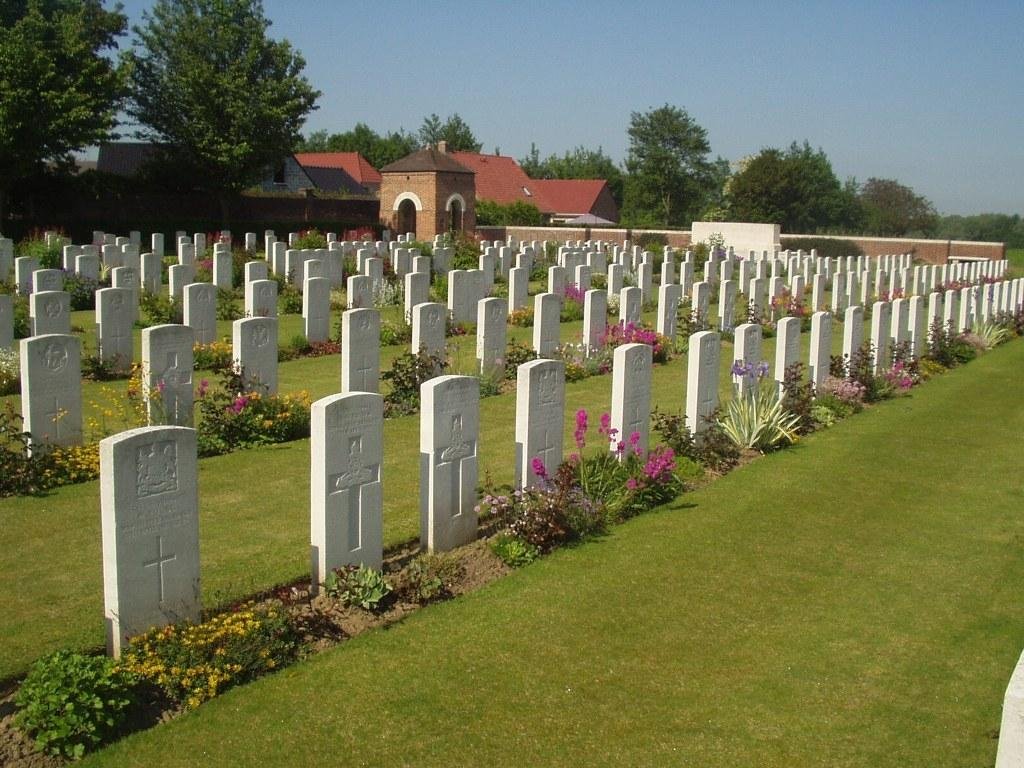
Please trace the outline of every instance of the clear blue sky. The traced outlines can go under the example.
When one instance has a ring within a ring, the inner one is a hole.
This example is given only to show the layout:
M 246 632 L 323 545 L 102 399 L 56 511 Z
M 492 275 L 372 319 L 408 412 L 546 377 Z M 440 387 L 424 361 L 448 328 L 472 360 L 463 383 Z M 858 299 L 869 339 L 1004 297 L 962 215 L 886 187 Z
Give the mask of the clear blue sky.
M 361 120 L 380 132 L 401 128 L 415 132 L 426 115 L 460 113 L 487 151 L 523 158 L 534 141 L 544 156 L 576 147 L 601 148 L 618 161 L 626 155 L 629 113 L 669 104 L 683 108 L 708 131 L 712 152 L 733 161 L 767 146 L 781 147 L 805 139 L 826 152 L 839 178 L 895 178 L 931 199 L 942 213 L 1024 212 L 1024 2 L 851 2 L 847 3 L 611 2 L 520 1 L 515 3 L 394 1 L 313 3 L 302 0 L 264 0 L 273 38 L 287 38 L 306 57 L 306 76 L 323 94 L 304 130 L 345 131 Z M 149 0 L 128 0 L 124 5 L 132 23 L 138 23 Z

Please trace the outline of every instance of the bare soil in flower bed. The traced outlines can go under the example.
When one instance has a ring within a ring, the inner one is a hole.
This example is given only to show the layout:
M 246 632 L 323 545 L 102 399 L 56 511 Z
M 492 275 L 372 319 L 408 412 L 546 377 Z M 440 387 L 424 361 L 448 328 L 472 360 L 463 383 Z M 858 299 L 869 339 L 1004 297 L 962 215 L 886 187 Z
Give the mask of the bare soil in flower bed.
M 277 587 L 239 602 L 255 601 L 257 606 L 271 604 L 284 605 L 301 635 L 305 656 L 325 650 L 368 630 L 393 624 L 422 607 L 424 603 L 392 598 L 383 609 L 374 612 L 344 605 L 322 593 L 316 596 L 311 595 L 309 581 L 305 579 L 291 584 Z M 0 766 L 14 768 L 54 768 L 65 765 L 70 761 L 38 752 L 33 741 L 15 726 L 17 681 L 9 681 L 0 692 Z M 492 553 L 486 538 L 481 539 L 447 554 L 460 565 L 458 577 L 450 584 L 443 599 L 449 599 L 475 590 L 507 574 L 512 569 Z M 185 709 L 155 695 L 151 700 L 141 702 L 135 708 L 123 735 L 168 721 L 180 715 Z M 412 542 L 387 554 L 383 568 L 385 576 L 396 576 L 401 569 L 420 553 L 418 543 Z M 488 535 L 495 526 L 489 524 L 480 535 Z

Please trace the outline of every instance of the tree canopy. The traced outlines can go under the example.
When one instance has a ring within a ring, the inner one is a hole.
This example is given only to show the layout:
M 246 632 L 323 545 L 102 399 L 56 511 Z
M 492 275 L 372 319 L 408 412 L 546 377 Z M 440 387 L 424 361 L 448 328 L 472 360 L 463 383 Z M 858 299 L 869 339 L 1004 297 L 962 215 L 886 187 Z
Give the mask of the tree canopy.
M 529 177 L 535 179 L 605 179 L 608 183 L 610 192 L 619 206 L 623 201 L 624 177 L 622 171 L 614 161 L 604 153 L 601 147 L 596 150 L 591 150 L 579 145 L 571 151 L 567 151 L 561 156 L 553 154 L 542 160 L 535 144 L 531 144 L 530 154 L 518 162 Z
M 372 165 L 378 169 L 412 153 L 419 148 L 419 142 L 416 136 L 401 130 L 380 135 L 364 123 L 359 122 L 351 130 L 341 133 L 330 134 L 325 130 L 314 132 L 297 144 L 296 151 L 305 152 L 358 152 Z
M 418 134 L 422 145 L 435 145 L 440 141 L 446 141 L 448 151 L 465 151 L 477 153 L 482 150 L 482 143 L 477 140 L 469 126 L 457 112 L 442 122 L 438 114 L 432 114 L 425 118 Z
M 667 105 L 644 113 L 632 112 L 628 132 L 630 142 L 625 164 L 629 175 L 625 182 L 623 220 L 633 225 L 683 226 L 693 221 L 704 207 L 714 183 L 714 169 L 708 158 L 710 148 L 706 130 L 695 122 L 683 109 Z
M 909 234 L 932 235 L 938 230 L 939 218 L 934 206 L 928 199 L 915 193 L 913 189 L 892 179 L 869 178 L 861 187 L 858 197 L 863 213 L 864 231 L 878 236 L 895 237 Z
M 131 99 L 128 112 L 144 127 L 139 134 L 160 144 L 164 154 L 185 173 L 193 175 L 197 186 L 219 192 L 226 208 L 226 198 L 252 184 L 292 149 L 299 137 L 299 130 L 320 95 L 303 76 L 304 60 L 287 41 L 275 41 L 266 36 L 269 25 L 259 0 L 159 0 L 143 15 L 144 25 L 134 29 L 138 39 L 131 57 Z
M 794 141 L 787 150 L 767 148 L 743 164 L 742 169 L 731 177 L 727 186 L 728 213 L 733 220 L 778 223 L 786 233 L 816 233 L 838 228 L 856 227 L 858 218 L 855 181 L 841 184 L 823 150 L 814 151 L 806 141 L 801 146 Z
M 104 10 L 101 0 L 9 0 L 0 5 L 0 224 L 5 219 L 6 199 L 14 184 L 38 172 L 44 164 L 70 165 L 72 152 L 105 140 L 114 126 L 117 108 L 124 94 L 124 68 L 106 53 L 117 47 L 117 38 L 125 32 L 127 21 L 119 6 L 113 11 Z

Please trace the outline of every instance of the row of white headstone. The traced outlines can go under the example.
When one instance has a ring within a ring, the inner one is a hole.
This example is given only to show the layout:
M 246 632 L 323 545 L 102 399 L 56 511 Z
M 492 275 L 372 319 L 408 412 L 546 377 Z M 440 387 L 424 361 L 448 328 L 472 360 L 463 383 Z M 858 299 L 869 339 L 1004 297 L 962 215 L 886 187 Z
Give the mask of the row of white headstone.
M 187 427 L 146 427 L 108 438 L 100 445 L 105 599 L 110 651 L 118 654 L 126 637 L 166 623 L 199 615 L 199 539 L 195 433 Z M 318 400 L 312 408 L 311 536 L 313 580 L 319 583 L 331 568 L 357 563 L 379 567 L 382 557 L 382 510 L 383 402 L 376 393 L 348 392 Z M 421 386 L 420 473 L 421 545 L 428 550 L 444 551 L 472 540 L 476 535 L 476 495 L 479 430 L 479 382 L 472 376 L 439 376 Z M 516 484 L 537 483 L 532 458 L 553 469 L 561 461 L 565 395 L 564 363 L 537 359 L 518 369 L 516 421 Z M 651 395 L 651 347 L 629 343 L 615 349 L 612 385 L 612 426 L 622 439 L 637 431 L 640 450 L 647 450 Z M 873 304 L 871 339 L 876 348 L 876 367 L 886 367 L 889 347 L 908 334 L 911 345 L 924 339 L 922 324 L 945 316 L 938 293 L 931 295 L 927 314 L 923 310 L 923 296 Z M 699 433 L 717 405 L 721 350 L 719 334 L 706 330 L 690 338 L 686 403 L 687 423 Z M 832 332 L 829 313 L 817 312 L 812 319 L 811 376 L 817 385 L 827 371 Z M 775 379 L 799 358 L 799 319 L 786 317 L 778 324 Z M 760 326 L 737 327 L 735 359 L 748 362 L 760 359 Z M 863 319 L 860 306 L 846 309 L 843 351 L 849 355 L 858 348 Z M 70 361 L 53 346 L 54 338 L 31 339 L 28 351 L 50 359 L 56 369 Z M 173 355 L 161 356 L 169 368 L 192 369 Z M 1016 281 L 1016 299 L 1020 308 L 1020 281 Z M 257 322 L 276 323 L 272 318 L 253 318 Z M 179 326 L 166 332 L 183 334 Z M 186 338 L 179 348 L 190 349 Z M 952 291 L 945 301 L 958 298 Z

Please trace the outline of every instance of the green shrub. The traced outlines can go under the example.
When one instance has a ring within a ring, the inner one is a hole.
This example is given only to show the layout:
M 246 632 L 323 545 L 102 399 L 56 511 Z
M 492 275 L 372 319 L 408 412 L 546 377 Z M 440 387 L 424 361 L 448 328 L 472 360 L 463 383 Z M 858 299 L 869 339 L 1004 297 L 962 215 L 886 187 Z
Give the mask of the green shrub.
M 502 533 L 492 539 L 489 545 L 493 553 L 507 565 L 511 567 L 516 568 L 526 565 L 537 559 L 540 555 L 539 549 L 535 546 L 516 536 L 506 533 Z
M 301 291 L 292 283 L 286 283 L 283 288 L 279 291 L 278 297 L 279 305 L 279 312 L 282 314 L 302 314 L 303 300 Z
M 16 724 L 32 737 L 40 749 L 50 754 L 78 759 L 110 738 L 124 722 L 133 699 L 131 678 L 107 658 L 86 656 L 63 649 L 34 663 L 19 689 L 15 700 L 18 707 Z
M 438 355 L 430 355 L 423 349 L 418 354 L 404 353 L 394 360 L 391 369 L 381 374 L 381 379 L 390 384 L 390 391 L 384 396 L 384 413 L 387 418 L 415 413 L 419 410 L 420 384 L 441 373 L 447 366 L 447 360 Z
M 221 288 L 217 290 L 216 309 L 217 319 L 224 321 L 232 321 L 241 319 L 242 315 L 242 309 L 239 305 L 235 292 L 231 290 Z
M 183 305 L 164 293 L 155 293 L 141 292 L 140 297 L 140 310 L 148 319 L 148 325 L 173 324 L 181 324 L 183 320 Z
M 411 341 L 412 333 L 411 325 L 390 321 L 383 321 L 381 327 L 380 342 L 381 346 L 389 346 L 409 343 Z
M 296 249 L 323 249 L 328 247 L 326 235 L 315 228 L 300 231 L 299 235 L 294 244 L 288 247 Z
M 326 595 L 337 599 L 344 605 L 362 608 L 369 611 L 376 611 L 384 607 L 385 602 L 393 590 L 391 585 L 380 572 L 366 566 L 348 566 L 332 570 L 326 577 L 323 585 Z
M 716 410 L 705 422 L 705 427 L 697 440 L 686 424 L 685 416 L 681 413 L 668 413 L 655 408 L 652 413 L 653 428 L 660 434 L 664 443 L 674 451 L 677 457 L 687 458 L 716 473 L 725 473 L 737 465 L 740 455 L 740 450 L 724 431 L 719 421 L 720 410 Z
M 63 290 L 69 294 L 71 311 L 79 311 L 95 309 L 95 292 L 105 286 L 99 281 L 73 274 L 65 274 L 63 281 Z
M 413 559 L 397 576 L 395 584 L 396 593 L 406 600 L 418 603 L 424 603 L 450 596 L 454 586 L 463 575 L 464 569 L 458 560 L 450 554 L 422 554 Z

